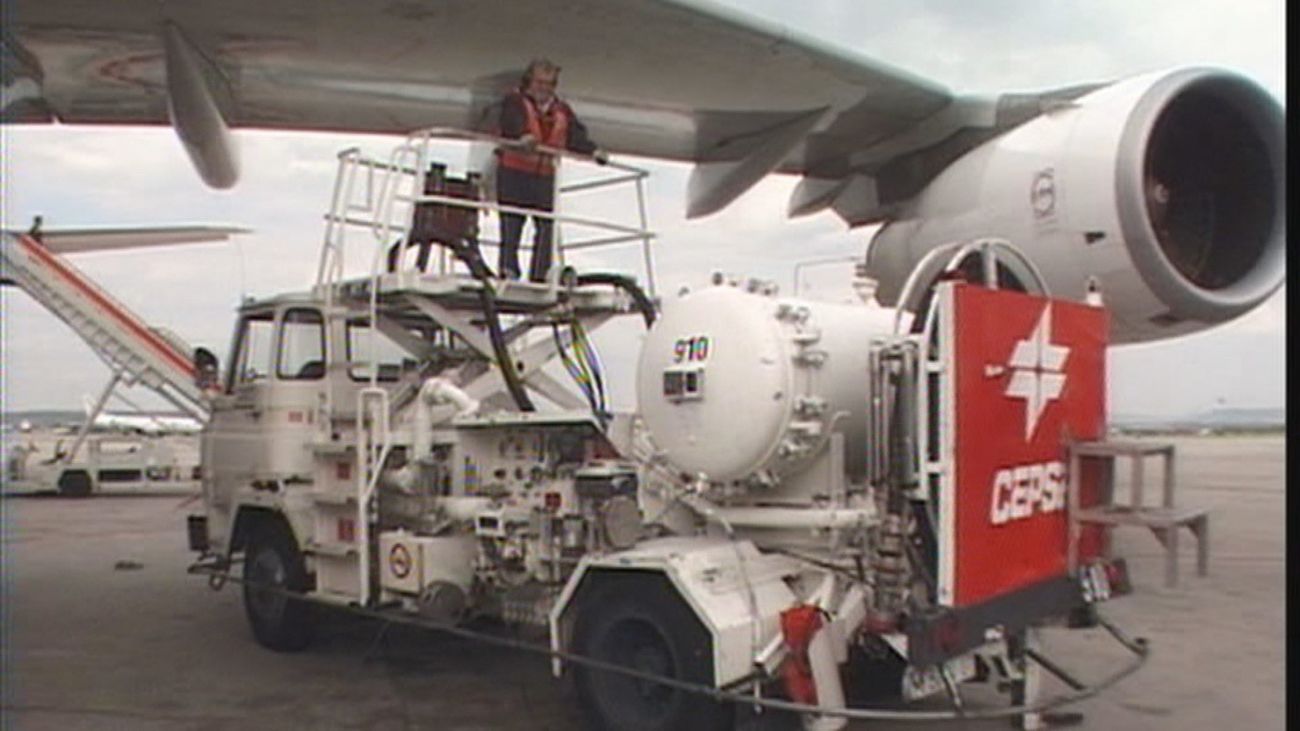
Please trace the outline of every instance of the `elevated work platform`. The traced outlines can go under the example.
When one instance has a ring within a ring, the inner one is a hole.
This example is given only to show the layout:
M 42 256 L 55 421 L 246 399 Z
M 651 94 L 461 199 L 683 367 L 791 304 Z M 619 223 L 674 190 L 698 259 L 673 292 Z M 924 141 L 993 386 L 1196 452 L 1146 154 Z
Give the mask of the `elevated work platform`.
M 530 152 L 552 155 L 558 168 L 553 211 L 509 205 L 495 200 L 494 187 L 487 182 L 492 176 L 492 151 L 520 146 L 520 141 L 452 128 L 429 128 L 412 132 L 384 158 L 369 157 L 354 147 L 341 152 L 317 273 L 317 293 L 332 293 L 358 273 L 383 282 L 380 289 L 390 289 L 412 280 L 387 276 L 416 274 L 403 266 L 406 251 L 418 248 L 417 270 L 433 275 L 471 274 L 462 254 L 471 250 L 483 269 L 475 274 L 501 275 L 493 270 L 501 242 L 490 235 L 508 214 L 530 217 L 534 228 L 544 220 L 552 229 L 554 256 L 549 276 L 533 278 L 549 282 L 552 290 L 563 286 L 556 275 L 569 264 L 568 254 L 640 244 L 640 266 L 623 266 L 624 274 L 639 278 L 651 298 L 655 296 L 654 268 L 645 194 L 646 170 L 611 161 L 598 164 L 587 156 L 544 146 L 529 147 Z M 542 297 L 543 288 L 505 287 L 503 278 L 495 286 L 504 300 Z M 451 173 L 447 163 L 448 147 L 467 152 L 463 178 Z M 625 220 L 613 220 L 605 214 L 581 215 L 582 209 L 592 203 L 592 196 L 603 203 L 594 210 L 619 211 Z M 533 244 L 520 241 L 519 251 L 533 251 Z
M 405 270 L 372 278 L 353 279 L 330 285 L 333 302 L 369 301 L 372 288 L 376 287 L 379 302 L 392 303 L 411 295 L 422 297 L 453 310 L 480 310 L 484 282 L 467 274 L 441 274 L 425 275 L 415 270 Z M 546 283 L 515 280 L 491 280 L 496 307 L 502 314 L 531 314 L 551 309 L 563 298 L 569 307 L 578 312 L 591 311 L 625 310 L 623 299 L 618 292 L 607 287 L 576 287 L 569 289 L 559 289 Z

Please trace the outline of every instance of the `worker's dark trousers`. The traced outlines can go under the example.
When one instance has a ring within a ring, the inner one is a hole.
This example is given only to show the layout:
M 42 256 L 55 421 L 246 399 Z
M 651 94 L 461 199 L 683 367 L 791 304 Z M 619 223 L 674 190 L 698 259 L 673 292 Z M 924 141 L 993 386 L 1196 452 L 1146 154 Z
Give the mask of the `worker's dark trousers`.
M 501 166 L 497 172 L 497 197 L 500 204 L 552 212 L 554 207 L 554 177 L 529 174 Z M 518 256 L 518 250 L 525 219 L 525 215 L 504 213 L 500 214 L 501 239 L 498 272 L 502 277 L 517 278 L 521 272 Z M 534 233 L 534 248 L 530 264 L 529 280 L 544 281 L 552 263 L 552 220 L 531 216 Z

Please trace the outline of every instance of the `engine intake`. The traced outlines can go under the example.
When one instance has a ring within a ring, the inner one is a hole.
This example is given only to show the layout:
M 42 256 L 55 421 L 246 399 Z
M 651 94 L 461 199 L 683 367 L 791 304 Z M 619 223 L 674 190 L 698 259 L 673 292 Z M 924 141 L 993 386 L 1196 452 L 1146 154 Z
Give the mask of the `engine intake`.
M 925 253 L 948 243 L 986 237 L 1004 239 L 1025 252 L 1041 271 L 1053 296 L 1080 299 L 1096 283 L 1112 315 L 1112 343 L 1135 342 L 1189 333 L 1236 318 L 1268 299 L 1285 280 L 1285 117 L 1280 105 L 1253 81 L 1225 71 L 1193 68 L 1154 73 L 1121 81 L 1050 110 L 963 155 L 939 174 L 894 221 L 879 230 L 868 253 L 867 272 L 881 282 L 876 294 L 884 305 L 895 304 L 899 285 Z
M 1116 184 L 1121 227 L 1135 266 L 1158 297 L 1167 304 L 1171 316 L 1214 323 L 1231 319 L 1256 306 L 1281 285 L 1285 275 L 1285 130 L 1281 111 L 1258 86 L 1243 78 L 1218 72 L 1187 70 L 1161 78 L 1141 98 L 1129 118 L 1122 137 Z

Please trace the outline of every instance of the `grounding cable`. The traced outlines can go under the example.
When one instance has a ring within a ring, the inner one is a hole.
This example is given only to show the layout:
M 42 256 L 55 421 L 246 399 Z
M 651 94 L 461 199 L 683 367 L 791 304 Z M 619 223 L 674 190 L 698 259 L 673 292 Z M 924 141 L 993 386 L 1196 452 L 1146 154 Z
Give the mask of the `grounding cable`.
M 780 711 L 843 718 L 853 720 L 887 720 L 903 722 L 956 721 L 979 719 L 1008 718 L 1044 712 L 1081 701 L 1096 695 L 1137 671 L 1149 657 L 1150 651 L 1145 638 L 1128 638 L 1120 629 L 1098 614 L 1098 623 L 1121 645 L 1135 655 L 1125 666 L 1091 687 L 1083 686 L 1078 690 L 1036 703 L 992 709 L 955 708 L 947 711 L 914 711 L 867 708 L 832 707 L 755 696 L 647 672 L 540 644 L 478 631 L 447 623 L 440 623 L 412 615 L 393 614 L 352 604 L 343 605 L 325 601 L 273 585 L 252 584 L 258 589 L 388 623 L 425 629 L 495 646 L 542 655 L 568 663 L 624 676 L 707 697 L 719 702 L 729 702 Z M 250 583 L 215 564 L 193 564 L 186 573 L 208 576 L 212 584 L 215 577 L 242 585 Z

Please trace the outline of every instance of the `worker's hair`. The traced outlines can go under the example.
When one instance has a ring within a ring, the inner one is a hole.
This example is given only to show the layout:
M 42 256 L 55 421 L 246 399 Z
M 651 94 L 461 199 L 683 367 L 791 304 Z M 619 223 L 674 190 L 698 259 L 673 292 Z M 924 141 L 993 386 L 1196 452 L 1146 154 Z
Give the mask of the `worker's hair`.
M 529 62 L 524 73 L 521 78 L 521 86 L 528 86 L 536 72 L 552 73 L 558 77 L 561 70 L 560 66 L 549 59 L 544 58 L 536 58 Z

